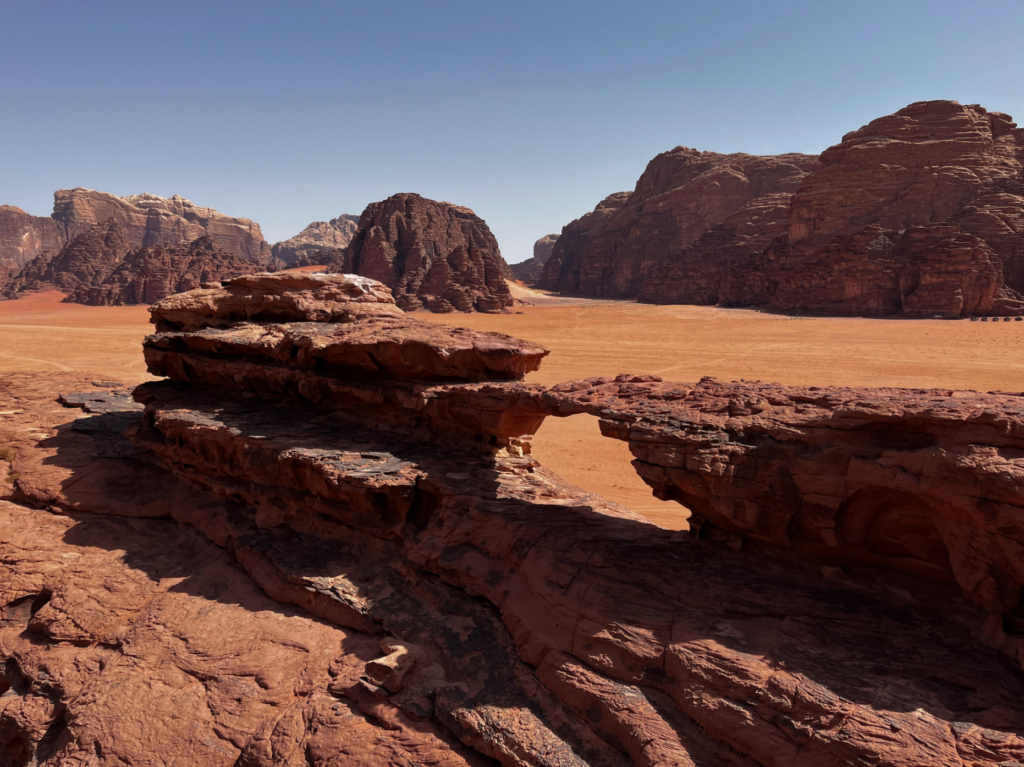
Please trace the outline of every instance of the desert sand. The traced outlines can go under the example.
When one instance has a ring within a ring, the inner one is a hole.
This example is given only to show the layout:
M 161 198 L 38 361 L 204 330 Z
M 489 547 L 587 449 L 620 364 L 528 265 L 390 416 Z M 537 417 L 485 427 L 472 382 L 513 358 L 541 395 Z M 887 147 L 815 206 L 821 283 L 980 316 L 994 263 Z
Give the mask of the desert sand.
M 707 374 L 725 379 L 755 379 L 793 384 L 890 386 L 1018 391 L 1024 389 L 1024 323 L 844 318 L 798 318 L 746 310 L 685 306 L 664 306 L 558 298 L 519 288 L 518 297 L 535 303 L 509 315 L 417 313 L 420 319 L 516 335 L 548 346 L 553 352 L 528 380 L 548 384 L 581 378 L 622 373 L 656 374 L 670 380 L 693 381 Z M 74 370 L 132 383 L 148 379 L 141 354 L 141 339 L 150 332 L 147 307 L 90 307 L 60 303 L 60 293 L 42 293 L 16 301 L 0 302 L 0 372 Z M 666 527 L 685 527 L 686 511 L 676 504 L 659 502 L 632 471 L 627 444 L 600 437 L 595 417 L 581 415 L 566 419 L 548 419 L 535 438 L 534 453 L 543 464 L 575 484 L 630 507 Z

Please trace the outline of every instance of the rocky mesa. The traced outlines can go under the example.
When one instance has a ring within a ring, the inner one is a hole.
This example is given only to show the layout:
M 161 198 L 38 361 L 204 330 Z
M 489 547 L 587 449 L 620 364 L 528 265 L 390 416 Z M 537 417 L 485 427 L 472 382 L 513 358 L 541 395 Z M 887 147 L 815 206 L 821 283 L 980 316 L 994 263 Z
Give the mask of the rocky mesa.
M 143 344 L 150 373 L 167 378 L 128 391 L 115 382 L 89 382 L 76 373 L 0 379 L 8 478 L 0 518 L 0 744 L 19 764 L 142 763 L 174 758 L 192 764 L 566 765 L 894 765 L 1006 765 L 1024 759 L 1022 557 L 1024 396 L 941 390 L 835 389 L 707 380 L 683 384 L 630 374 L 541 387 L 522 380 L 549 352 L 526 340 L 423 322 L 404 314 L 384 284 L 357 276 L 285 273 L 248 275 L 164 299 L 151 309 L 157 332 Z M 657 493 L 693 509 L 691 533 L 669 532 L 546 471 L 531 455 L 530 439 L 545 417 L 596 415 L 606 436 L 628 442 L 636 470 Z

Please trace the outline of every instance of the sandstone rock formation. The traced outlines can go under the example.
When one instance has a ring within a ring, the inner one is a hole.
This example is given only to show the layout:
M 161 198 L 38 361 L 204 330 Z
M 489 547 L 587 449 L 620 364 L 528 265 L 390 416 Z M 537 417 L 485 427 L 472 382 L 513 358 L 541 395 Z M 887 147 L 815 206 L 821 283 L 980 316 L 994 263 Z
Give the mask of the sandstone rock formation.
M 158 332 L 144 343 L 151 371 L 173 380 L 143 384 L 130 400 L 119 383 L 17 374 L 0 379 L 3 438 L 0 530 L 0 745 L 20 764 L 184 762 L 215 765 L 630 765 L 1006 765 L 1024 759 L 1020 594 L 1024 396 L 973 392 L 817 389 L 705 379 L 693 385 L 625 375 L 546 387 L 517 380 L 540 363 L 546 349 L 505 336 L 454 329 L 402 316 L 383 285 L 355 277 L 287 274 L 255 275 L 163 300 L 152 308 Z M 693 535 L 671 532 L 559 479 L 530 457 L 529 439 L 545 416 L 597 414 L 606 436 L 628 440 L 640 475 L 660 493 L 695 510 Z M 52 406 L 55 386 L 66 406 L 86 410 L 76 421 Z
M 29 262 L 44 252 L 56 254 L 65 243 L 59 225 L 52 219 L 33 216 L 16 207 L 0 204 L 0 272 L 17 273 Z
M 904 314 L 912 316 L 1024 313 L 1024 132 L 1005 114 L 947 101 L 918 102 L 849 134 L 821 155 L 822 169 L 808 177 L 791 202 L 787 232 L 753 264 L 753 282 L 728 301 L 734 303 L 762 302 L 783 309 L 814 310 L 845 314 Z
M 550 234 L 537 240 L 534 245 L 532 258 L 517 264 L 510 265 L 514 278 L 530 285 L 534 284 L 541 279 L 544 267 L 551 255 L 559 234 Z
M 417 194 L 397 194 L 383 201 L 369 205 L 359 219 L 359 228 L 347 251 L 344 271 L 378 280 L 393 290 L 398 305 L 405 310 L 427 309 L 436 312 L 467 311 L 502 312 L 514 303 L 505 280 L 512 273 L 501 256 L 497 241 L 485 223 L 468 208 L 426 199 Z
M 168 199 L 145 193 L 121 198 L 108 193 L 81 188 L 56 191 L 52 217 L 63 229 L 65 240 L 70 240 L 94 226 L 112 218 L 123 226 L 133 247 L 173 247 L 182 245 L 206 235 L 210 236 L 226 251 L 243 257 L 254 263 L 263 265 L 271 263 L 271 247 L 263 238 L 259 225 L 248 219 L 228 216 L 210 208 L 198 206 L 177 194 Z
M 112 218 L 76 236 L 52 259 L 45 253 L 33 260 L 16 276 L 0 287 L 0 297 L 13 298 L 24 292 L 53 289 L 68 293 L 64 301 L 92 305 L 118 305 L 152 303 L 172 294 L 198 287 L 203 283 L 230 278 L 251 271 L 252 262 L 240 256 L 225 252 L 208 236 L 201 237 L 186 246 L 175 248 L 160 247 L 132 249 L 126 230 Z
M 293 264 L 303 258 L 313 264 L 323 263 L 317 259 L 323 251 L 343 251 L 352 240 L 357 230 L 358 216 L 343 214 L 327 222 L 313 222 L 297 235 L 289 239 L 277 243 L 272 246 L 273 256 L 286 264 Z
M 805 175 L 817 167 L 817 159 L 810 155 L 794 154 L 761 157 L 742 154 L 725 155 L 680 147 L 654 157 L 638 181 L 634 192 L 610 196 L 594 212 L 566 226 L 544 271 L 540 287 L 579 295 L 636 298 L 646 279 L 658 264 L 678 256 L 714 227 L 746 208 L 728 227 L 733 230 L 771 228 L 760 220 L 761 212 L 774 210 L 775 195 L 795 192 Z M 757 199 L 772 195 L 772 202 Z

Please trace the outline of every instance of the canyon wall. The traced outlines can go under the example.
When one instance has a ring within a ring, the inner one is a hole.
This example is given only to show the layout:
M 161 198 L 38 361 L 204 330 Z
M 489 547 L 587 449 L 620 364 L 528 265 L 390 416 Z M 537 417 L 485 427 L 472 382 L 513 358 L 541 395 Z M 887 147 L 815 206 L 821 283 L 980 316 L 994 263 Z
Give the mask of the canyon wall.
M 741 211 L 763 229 L 757 213 L 775 208 L 759 198 L 795 192 L 806 174 L 817 168 L 817 159 L 810 155 L 792 154 L 762 157 L 743 154 L 726 155 L 679 147 L 653 158 L 632 193 L 620 193 L 605 199 L 593 212 L 565 226 L 538 287 L 572 294 L 618 298 L 636 298 L 653 268 L 697 242 L 706 232 Z

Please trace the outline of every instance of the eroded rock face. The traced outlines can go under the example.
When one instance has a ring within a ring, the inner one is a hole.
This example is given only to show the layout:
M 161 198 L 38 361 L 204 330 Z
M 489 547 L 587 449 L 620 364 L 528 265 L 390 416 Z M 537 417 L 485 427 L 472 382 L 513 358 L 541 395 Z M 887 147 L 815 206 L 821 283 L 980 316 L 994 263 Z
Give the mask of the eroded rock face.
M 60 228 L 53 219 L 33 216 L 16 207 L 0 204 L 0 271 L 15 274 L 36 257 L 45 252 L 54 255 L 63 247 L 64 241 Z
M 544 267 L 551 255 L 559 234 L 550 234 L 537 240 L 534 244 L 532 258 L 510 266 L 514 278 L 530 285 L 537 283 L 542 278 Z
M 252 262 L 240 256 L 223 251 L 209 236 L 204 236 L 185 246 L 174 248 L 159 247 L 132 249 L 125 229 L 112 218 L 76 237 L 52 259 L 45 253 L 39 256 L 3 287 L 0 294 L 7 298 L 17 298 L 20 293 L 53 289 L 68 293 L 64 301 L 97 306 L 123 305 L 152 303 L 183 290 L 190 290 L 204 283 L 228 278 L 251 271 Z
M 108 193 L 81 188 L 56 191 L 52 218 L 63 228 L 65 240 L 70 240 L 94 226 L 112 218 L 123 227 L 133 248 L 148 247 L 178 247 L 209 234 L 222 249 L 258 264 L 270 264 L 271 247 L 263 238 L 259 225 L 248 219 L 228 216 L 210 208 L 198 206 L 177 194 L 169 199 L 146 193 L 121 198 Z
M 965 392 L 813 389 L 744 382 L 682 384 L 626 375 L 547 387 L 516 381 L 546 350 L 502 335 L 464 332 L 395 316 L 344 319 L 338 304 L 392 307 L 384 286 L 339 275 L 256 275 L 157 304 L 154 320 L 192 327 L 147 338 L 150 371 L 173 377 L 128 391 L 116 382 L 89 382 L 76 373 L 0 377 L 1 495 L 16 504 L 0 504 L 0 741 L 25 763 L 66 764 L 104 753 L 133 764 L 171 752 L 198 764 L 408 764 L 597 765 L 1003 765 L 1024 759 L 1024 673 L 1005 656 L 1019 657 L 1024 618 L 1007 606 L 1019 563 L 1021 495 L 1014 484 L 1024 431 L 1022 396 Z M 696 534 L 667 531 L 548 472 L 530 456 L 529 439 L 545 416 L 597 414 L 606 435 L 628 441 L 639 473 L 661 494 L 692 506 Z M 159 713 L 176 704 L 171 721 L 142 728 L 148 700 Z M 473 347 L 453 371 L 445 354 Z M 53 407 L 53 388 L 81 419 Z M 276 603 L 245 590 L 256 584 Z
M 327 222 L 312 222 L 302 232 L 287 240 L 276 243 L 272 248 L 273 256 L 287 264 L 293 264 L 301 260 L 314 264 L 324 263 L 320 260 L 324 251 L 344 251 L 352 240 L 356 232 L 359 216 L 343 214 Z
M 505 279 L 511 277 L 511 271 L 501 256 L 497 241 L 485 223 L 468 208 L 427 199 L 415 194 L 399 194 L 367 207 L 360 218 L 358 230 L 347 251 L 344 271 L 380 281 L 392 289 L 398 305 L 406 311 L 422 309 L 438 312 L 465 311 L 502 312 L 514 304 Z
M 1024 282 L 1024 134 L 1007 115 L 951 101 L 919 102 L 846 135 L 842 142 L 821 154 L 822 169 L 808 177 L 792 201 L 786 235 L 755 264 L 762 284 L 754 288 L 778 307 L 820 310 L 836 313 L 902 313 L 913 316 L 1022 313 Z
M 111 218 L 102 224 L 93 227 L 71 240 L 55 257 L 45 253 L 38 256 L 4 287 L 4 297 L 13 298 L 23 291 L 54 289 L 71 294 L 88 287 L 101 284 L 113 274 L 132 249 L 125 228 Z
M 810 155 L 792 154 L 759 157 L 743 154 L 725 155 L 680 147 L 654 157 L 638 181 L 634 192 L 610 196 L 592 213 L 566 226 L 544 271 L 540 287 L 580 295 L 628 298 L 636 297 L 657 265 L 679 255 L 712 229 L 764 195 L 792 194 L 806 175 L 817 167 L 817 159 Z M 774 205 L 761 201 L 727 225 L 730 231 L 740 232 L 744 240 L 732 246 L 737 255 L 746 251 L 747 228 L 762 231 L 771 227 L 757 219 L 757 208 L 771 209 Z

